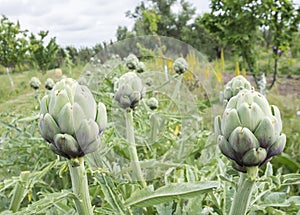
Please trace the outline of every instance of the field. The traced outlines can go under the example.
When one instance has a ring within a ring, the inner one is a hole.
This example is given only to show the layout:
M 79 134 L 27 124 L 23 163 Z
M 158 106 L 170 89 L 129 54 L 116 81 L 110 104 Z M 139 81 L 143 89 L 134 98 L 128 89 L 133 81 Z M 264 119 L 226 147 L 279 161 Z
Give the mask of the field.
M 216 115 L 224 112 L 224 107 L 220 102 L 219 93 L 230 80 L 234 77 L 234 73 L 224 73 L 221 80 L 203 56 L 190 47 L 185 58 L 188 66 L 182 74 L 176 70 L 175 62 L 180 56 L 181 44 L 177 44 L 179 48 L 153 58 L 148 58 L 142 55 L 138 57 L 145 65 L 144 71 L 140 73 L 134 71 L 146 87 L 143 97 L 136 107 L 124 111 L 118 104 L 115 86 L 121 76 L 130 71 L 128 61 L 110 52 L 122 52 L 122 43 L 108 53 L 101 53 L 87 65 L 74 67 L 70 75 L 59 69 L 50 70 L 44 75 L 34 70 L 12 75 L 16 88 L 12 90 L 6 75 L 1 75 L 0 96 L 0 152 L 1 156 L 0 183 L 0 214 L 75 214 L 80 208 L 72 174 L 69 159 L 53 154 L 39 132 L 38 125 L 40 110 L 40 101 L 43 96 L 50 93 L 44 87 L 45 80 L 50 77 L 56 82 L 62 79 L 62 75 L 66 75 L 89 87 L 97 103 L 102 102 L 106 105 L 108 123 L 102 134 L 100 147 L 95 151 L 84 156 L 86 173 L 90 200 L 94 214 L 228 214 L 236 191 L 240 187 L 239 175 L 246 175 L 235 170 L 228 159 L 219 150 L 213 128 L 213 122 Z M 287 139 L 284 151 L 259 168 L 258 174 L 251 186 L 250 200 L 245 201 L 249 206 L 248 214 L 300 214 L 300 160 L 299 156 L 300 146 L 300 92 L 299 77 L 279 76 L 275 86 L 268 92 L 266 97 L 270 104 L 276 105 L 280 110 L 283 126 L 282 133 L 286 134 Z M 41 87 L 36 91 L 29 86 L 29 81 L 34 76 L 41 80 Z M 254 87 L 251 76 L 246 77 Z M 153 97 L 159 105 L 150 102 Z

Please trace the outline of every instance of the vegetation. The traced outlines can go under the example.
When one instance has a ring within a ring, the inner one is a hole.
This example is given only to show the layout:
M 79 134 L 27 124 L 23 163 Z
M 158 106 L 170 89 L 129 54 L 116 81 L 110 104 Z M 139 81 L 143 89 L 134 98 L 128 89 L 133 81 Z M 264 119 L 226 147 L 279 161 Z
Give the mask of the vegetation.
M 41 31 L 37 36 L 21 29 L 20 24 L 11 22 L 4 15 L 1 20 L 0 33 L 1 72 L 0 99 L 0 214 L 159 214 L 163 215 L 176 214 L 254 214 L 300 214 L 300 183 L 299 82 L 300 69 L 299 58 L 298 9 L 293 6 L 292 1 L 264 1 L 256 4 L 252 3 L 212 0 L 210 14 L 196 15 L 194 7 L 185 1 L 167 0 L 144 0 L 131 12 L 126 14 L 135 20 L 134 29 L 119 26 L 117 33 L 118 44 L 100 43 L 91 48 L 59 47 L 54 37 L 44 43 L 49 31 Z M 266 95 L 258 93 L 255 86 L 260 71 L 266 74 Z

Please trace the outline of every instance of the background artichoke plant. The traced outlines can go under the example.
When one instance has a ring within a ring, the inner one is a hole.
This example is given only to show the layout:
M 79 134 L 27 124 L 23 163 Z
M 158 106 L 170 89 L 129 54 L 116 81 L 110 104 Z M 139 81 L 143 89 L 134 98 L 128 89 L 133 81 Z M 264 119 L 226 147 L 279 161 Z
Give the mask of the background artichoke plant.
M 128 108 L 135 109 L 138 103 L 143 97 L 145 93 L 145 89 L 142 83 L 142 80 L 133 72 L 128 72 L 121 76 L 119 80 L 115 83 L 115 91 L 114 98 L 117 102 L 121 108 L 126 109 Z
M 49 90 L 52 90 L 55 84 L 54 80 L 50 78 L 47 78 L 46 82 L 45 80 L 45 88 Z
M 89 89 L 85 86 L 80 85 L 77 81 L 67 78 L 56 83 L 50 94 L 43 97 L 41 103 L 39 125 L 39 129 L 42 136 L 49 144 L 51 150 L 55 153 L 69 159 L 72 158 L 81 157 L 88 153 L 95 151 L 98 147 L 100 143 L 100 135 L 107 123 L 106 106 L 101 102 L 97 105 Z
M 126 65 L 130 70 L 134 70 L 138 67 L 139 61 L 139 59 L 133 54 L 129 54 L 125 60 Z
M 230 99 L 226 107 L 222 117 L 218 116 L 215 119 L 214 128 L 215 126 L 215 132 L 218 137 L 217 139 L 220 150 L 224 155 L 232 160 L 236 169 L 242 172 L 247 172 L 247 167 L 260 166 L 266 162 L 272 157 L 281 153 L 285 147 L 286 139 L 285 134 L 281 134 L 282 128 L 281 118 L 279 109 L 273 105 L 270 106 L 266 98 L 258 92 L 246 89 L 241 91 L 235 96 Z

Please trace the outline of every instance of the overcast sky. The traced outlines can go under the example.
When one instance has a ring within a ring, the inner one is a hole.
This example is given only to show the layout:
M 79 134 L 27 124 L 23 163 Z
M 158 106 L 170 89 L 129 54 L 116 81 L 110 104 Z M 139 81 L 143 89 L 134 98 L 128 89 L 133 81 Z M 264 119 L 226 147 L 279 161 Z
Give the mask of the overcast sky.
M 133 11 L 139 1 L 135 0 L 0 0 L 0 15 L 6 15 L 10 21 L 15 21 L 19 20 L 22 29 L 26 29 L 37 34 L 41 30 L 49 30 L 49 34 L 52 38 L 55 36 L 59 45 L 63 46 L 72 45 L 78 48 L 86 46 L 91 46 L 104 41 L 108 42 L 111 40 L 116 41 L 115 35 L 118 26 L 127 26 L 130 30 L 133 25 L 133 21 L 125 16 L 125 12 L 129 10 Z M 209 11 L 209 0 L 186 0 L 192 3 L 197 9 L 197 14 Z M 300 0 L 295 0 L 294 2 L 299 3 Z
M 27 29 L 31 32 L 37 33 L 41 30 L 49 30 L 49 35 L 56 38 L 57 43 L 62 46 L 71 45 L 78 47 L 91 46 L 104 41 L 108 42 L 111 40 L 115 41 L 116 39 L 115 35 L 118 26 L 127 26 L 130 30 L 133 25 L 133 21 L 125 16 L 125 12 L 129 10 L 133 11 L 139 1 L 135 0 L 0 0 L 0 15 L 4 15 L 8 17 L 10 21 L 15 21 L 19 20 L 22 29 Z M 197 7 L 197 12 L 208 11 L 209 0 L 187 0 Z

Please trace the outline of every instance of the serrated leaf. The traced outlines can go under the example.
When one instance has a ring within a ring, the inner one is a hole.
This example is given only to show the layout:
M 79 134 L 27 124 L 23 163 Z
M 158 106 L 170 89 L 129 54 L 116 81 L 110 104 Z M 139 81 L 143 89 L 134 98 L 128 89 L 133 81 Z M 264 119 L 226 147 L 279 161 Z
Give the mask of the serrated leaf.
M 126 201 L 125 205 L 133 207 L 147 207 L 159 204 L 166 202 L 169 202 L 176 199 L 185 198 L 191 198 L 199 195 L 200 194 L 209 192 L 218 187 L 219 183 L 215 181 L 208 182 L 188 183 L 182 183 L 170 184 L 162 187 L 154 191 L 152 191 L 148 188 L 133 193 L 131 197 Z

